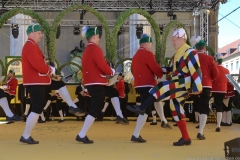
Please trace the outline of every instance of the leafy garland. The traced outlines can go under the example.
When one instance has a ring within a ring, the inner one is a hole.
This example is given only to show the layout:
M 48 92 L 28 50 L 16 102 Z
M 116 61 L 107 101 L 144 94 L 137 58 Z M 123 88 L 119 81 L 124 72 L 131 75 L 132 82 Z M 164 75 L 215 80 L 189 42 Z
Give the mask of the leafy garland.
M 20 8 L 15 8 L 13 9 L 12 9 L 2 15 L 0 19 L 0 28 L 2 28 L 2 27 L 8 19 L 18 14 L 23 14 L 31 16 L 32 18 L 37 20 L 37 21 L 42 27 L 46 35 L 46 43 L 48 50 L 49 48 L 50 34 L 49 35 L 50 31 L 50 27 L 47 21 L 39 14 L 31 10 Z M 49 49 L 48 51 L 49 54 Z
M 156 22 L 149 13 L 144 10 L 140 9 L 131 9 L 127 10 L 120 15 L 117 20 L 114 27 L 112 32 L 112 36 L 110 38 L 110 32 L 106 21 L 100 13 L 94 9 L 86 5 L 82 5 L 76 4 L 65 9 L 57 15 L 51 28 L 48 23 L 42 16 L 31 10 L 20 8 L 15 8 L 3 14 L 0 19 L 0 29 L 8 19 L 14 16 L 19 13 L 23 14 L 28 15 L 37 20 L 39 24 L 43 27 L 46 37 L 46 42 L 48 57 L 52 62 L 53 60 L 59 65 L 56 59 L 56 47 L 55 40 L 58 25 L 63 17 L 69 12 L 73 11 L 77 9 L 81 9 L 86 10 L 94 14 L 99 20 L 102 24 L 105 30 L 106 50 L 107 51 L 106 55 L 106 59 L 111 62 L 115 62 L 117 55 L 116 49 L 117 51 L 117 34 L 120 28 L 126 19 L 131 15 L 136 13 L 141 15 L 145 17 L 149 22 L 154 30 L 156 42 L 156 50 L 155 57 L 157 62 L 161 64 L 166 64 L 165 54 L 166 50 L 166 45 L 167 37 L 169 33 L 171 28 L 175 27 L 175 26 L 184 28 L 184 25 L 178 21 L 172 21 L 166 25 L 162 38 L 160 35 L 160 31 L 158 26 Z M 15 59 L 11 60 L 5 67 L 1 59 L 0 64 L 2 67 L 2 75 L 6 75 L 7 69 L 11 62 L 18 61 L 22 59 Z M 81 69 L 81 66 L 73 62 L 66 62 L 57 69 L 56 73 L 59 74 L 64 67 L 70 64 L 75 65 Z M 127 58 L 123 59 L 118 57 L 119 61 L 115 66 L 116 69 L 120 63 L 124 64 L 122 63 L 126 60 L 131 60 L 131 58 Z M 207 46 L 207 49 L 212 57 L 215 54 L 211 47 Z M 190 44 L 188 38 L 186 43 Z
M 120 28 L 123 24 L 126 19 L 131 15 L 136 13 L 141 15 L 145 17 L 148 20 L 152 27 L 154 31 L 155 35 L 156 46 L 155 57 L 157 62 L 159 63 L 161 59 L 160 58 L 161 49 L 160 38 L 160 30 L 158 25 L 156 22 L 148 12 L 142 9 L 129 9 L 121 13 L 116 22 L 112 31 L 112 36 L 111 41 L 109 41 L 111 44 L 110 53 L 107 58 L 111 60 L 111 62 L 115 62 L 116 58 L 117 48 L 117 34 Z M 106 42 L 108 42 L 107 40 Z
M 207 50 L 210 56 L 214 57 L 215 53 L 211 47 L 210 46 L 206 46 L 206 50 Z
M 58 14 L 53 23 L 52 26 L 50 34 L 50 38 L 51 40 L 49 45 L 50 59 L 53 60 L 55 59 L 56 51 L 56 47 L 55 49 L 56 43 L 56 38 L 57 28 L 62 18 L 69 12 L 79 9 L 88 10 L 86 11 L 90 12 L 97 17 L 102 24 L 103 27 L 105 31 L 105 39 L 107 43 L 106 44 L 106 50 L 107 58 L 111 57 L 111 53 L 110 51 L 111 45 L 112 44 L 107 42 L 111 42 L 110 36 L 110 32 L 108 26 L 108 25 L 105 19 L 98 11 L 91 7 L 87 5 L 81 5 L 77 4 L 72 6 L 71 6 L 65 9 Z
M 172 21 L 167 24 L 164 29 L 163 35 L 161 41 L 161 59 L 164 60 L 165 58 L 166 50 L 166 46 L 167 38 L 171 29 L 171 28 L 176 27 L 183 27 L 185 30 L 187 34 L 187 38 L 188 36 L 189 37 L 187 32 L 184 26 L 185 25 L 180 22 L 175 20 L 176 21 Z M 190 44 L 189 39 L 189 38 L 188 37 L 186 42 L 188 44 Z
M 56 74 L 59 75 L 60 75 L 62 69 L 67 66 L 70 65 L 74 65 L 78 67 L 80 71 L 81 69 L 82 71 L 82 67 L 76 63 L 72 62 L 67 62 L 57 68 L 56 70 Z

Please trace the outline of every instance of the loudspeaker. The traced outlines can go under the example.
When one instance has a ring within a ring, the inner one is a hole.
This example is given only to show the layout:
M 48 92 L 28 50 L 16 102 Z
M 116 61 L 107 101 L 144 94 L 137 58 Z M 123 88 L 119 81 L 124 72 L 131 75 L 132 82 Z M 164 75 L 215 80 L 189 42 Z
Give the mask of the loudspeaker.
M 233 139 L 224 143 L 224 147 L 225 155 L 226 158 L 239 158 L 240 160 L 240 138 L 236 138 L 234 139 Z

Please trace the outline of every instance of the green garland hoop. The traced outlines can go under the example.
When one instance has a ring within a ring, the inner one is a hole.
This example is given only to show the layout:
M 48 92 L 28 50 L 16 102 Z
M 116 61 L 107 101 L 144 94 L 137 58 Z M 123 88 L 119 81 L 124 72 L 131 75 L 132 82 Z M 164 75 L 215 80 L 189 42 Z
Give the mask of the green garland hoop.
M 69 12 L 79 9 L 88 10 L 86 11 L 90 12 L 97 17 L 102 24 L 103 27 L 105 31 L 105 38 L 106 42 L 110 42 L 111 41 L 110 36 L 110 32 L 108 26 L 108 25 L 105 19 L 98 11 L 91 7 L 87 5 L 81 5 L 77 4 L 72 6 L 71 6 L 65 9 L 58 14 L 54 21 L 52 25 L 50 36 L 51 40 L 49 45 L 50 55 L 49 59 L 53 60 L 55 59 L 56 51 L 55 44 L 56 46 L 56 38 L 57 28 L 62 18 Z M 106 52 L 107 58 L 111 57 L 110 55 L 109 57 L 111 45 L 110 43 L 106 43 Z
M 116 22 L 112 31 L 112 36 L 111 41 L 112 47 L 110 50 L 110 53 L 112 53 L 108 55 L 112 57 L 107 57 L 109 58 L 113 61 L 111 62 L 115 62 L 116 58 L 117 50 L 117 34 L 120 28 L 124 22 L 130 15 L 135 14 L 139 14 L 143 16 L 148 20 L 152 27 L 154 31 L 155 35 L 156 46 L 155 57 L 157 62 L 160 63 L 160 62 L 163 63 L 163 61 L 164 60 L 160 59 L 161 55 L 160 36 L 160 30 L 158 25 L 156 22 L 148 12 L 142 9 L 129 9 L 121 13 Z
M 76 63 L 72 62 L 67 62 L 63 64 L 64 65 L 58 66 L 60 67 L 56 69 L 56 74 L 59 75 L 60 75 L 62 69 L 67 66 L 70 65 L 74 65 L 78 67 L 80 71 L 81 69 L 82 71 L 82 67 Z
M 21 14 L 28 15 L 37 20 L 37 21 L 42 27 L 46 36 L 46 38 L 45 38 L 48 54 L 51 52 L 49 52 L 50 36 L 50 27 L 47 21 L 39 14 L 31 10 L 20 8 L 16 8 L 12 9 L 2 15 L 0 19 L 0 28 L 2 28 L 2 27 L 8 19 L 18 14 Z
M 206 50 L 207 50 L 210 56 L 214 57 L 215 53 L 211 47 L 210 46 L 206 46 Z

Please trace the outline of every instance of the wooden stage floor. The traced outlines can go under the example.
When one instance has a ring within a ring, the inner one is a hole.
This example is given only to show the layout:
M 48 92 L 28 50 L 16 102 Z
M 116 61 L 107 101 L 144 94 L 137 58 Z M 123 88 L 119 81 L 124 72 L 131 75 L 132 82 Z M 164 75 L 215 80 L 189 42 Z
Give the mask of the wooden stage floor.
M 170 159 L 185 160 L 206 160 L 220 160 L 225 159 L 223 150 L 225 142 L 238 137 L 240 133 L 240 124 L 235 124 L 230 127 L 221 126 L 221 132 L 215 132 L 216 124 L 210 123 L 206 125 L 205 132 L 206 140 L 198 140 L 196 136 L 198 132 L 197 125 L 190 122 L 187 123 L 189 132 L 192 140 L 192 145 L 177 147 L 172 145 L 172 142 L 177 140 L 181 137 L 178 127 L 175 127 L 171 130 L 167 130 L 160 127 L 160 121 L 157 126 L 150 126 L 148 121 L 142 130 L 141 135 L 148 142 L 143 144 L 130 142 L 131 136 L 135 127 L 136 121 L 130 121 L 130 125 L 119 125 L 112 121 L 95 122 L 88 132 L 88 137 L 94 141 L 94 144 L 83 144 L 74 140 L 83 125 L 83 121 L 74 121 L 71 120 L 60 123 L 53 121 L 41 124 L 37 124 L 32 133 L 33 138 L 40 141 L 40 144 L 36 145 L 29 145 L 18 142 L 25 126 L 25 122 L 16 122 L 13 124 L 0 124 L 0 160 L 72 160 L 137 160 L 147 160 L 154 159 L 159 160 L 161 159 L 166 160 Z M 173 126 L 174 122 L 168 122 Z

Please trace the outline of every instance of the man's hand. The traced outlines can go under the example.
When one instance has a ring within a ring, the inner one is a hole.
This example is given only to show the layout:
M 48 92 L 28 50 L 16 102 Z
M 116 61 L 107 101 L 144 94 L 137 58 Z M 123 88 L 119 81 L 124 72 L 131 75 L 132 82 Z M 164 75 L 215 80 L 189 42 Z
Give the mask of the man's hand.
M 115 69 L 111 68 L 113 74 L 111 75 L 115 75 Z
M 51 75 L 55 75 L 56 69 L 55 68 L 50 66 L 51 72 L 50 73 Z

